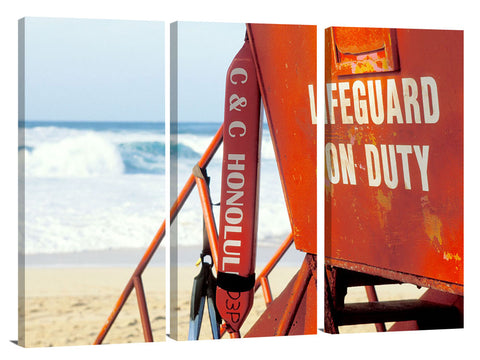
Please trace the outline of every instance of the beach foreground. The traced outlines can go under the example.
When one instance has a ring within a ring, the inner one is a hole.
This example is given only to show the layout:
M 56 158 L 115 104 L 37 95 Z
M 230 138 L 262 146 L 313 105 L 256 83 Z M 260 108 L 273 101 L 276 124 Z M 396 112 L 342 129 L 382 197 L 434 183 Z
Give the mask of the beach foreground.
M 25 347 L 35 347 L 86 345 L 93 344 L 135 268 L 114 267 L 112 268 L 25 268 L 25 277 Z M 145 270 L 142 278 L 145 291 L 154 340 L 162 342 L 165 338 L 165 270 L 161 267 L 150 267 Z M 142 329 L 135 292 L 133 291 L 105 339 L 104 344 L 144 342 Z
M 86 345 L 92 344 L 101 330 L 132 273 L 134 268 L 123 267 L 101 268 L 33 268 L 26 268 L 25 329 L 25 347 L 36 347 Z M 154 341 L 164 341 L 166 334 L 166 309 L 165 268 L 154 266 L 146 269 L 142 278 L 144 285 Z M 144 341 L 136 297 L 133 291 L 103 343 L 108 344 L 131 343 Z M 172 337 L 178 340 L 187 340 L 188 334 L 191 290 L 194 276 L 198 275 L 199 267 L 179 267 L 178 278 L 177 322 L 177 337 L 172 329 Z M 425 291 L 408 284 L 378 287 L 379 300 L 417 298 Z M 278 294 L 299 268 L 285 266 L 276 268 L 269 277 L 274 298 Z M 257 291 L 254 304 L 249 317 L 242 328 L 242 335 L 246 333 L 260 315 L 266 309 L 261 291 Z M 367 301 L 364 288 L 349 289 L 346 302 Z M 208 313 L 205 309 L 200 339 L 212 339 L 208 319 Z M 374 325 L 344 327 L 340 329 L 341 333 L 375 331 Z

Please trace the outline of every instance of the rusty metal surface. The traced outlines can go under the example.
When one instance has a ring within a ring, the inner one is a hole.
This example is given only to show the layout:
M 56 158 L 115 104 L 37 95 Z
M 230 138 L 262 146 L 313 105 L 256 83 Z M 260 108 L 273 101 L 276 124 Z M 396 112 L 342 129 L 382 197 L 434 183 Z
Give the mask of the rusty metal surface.
M 282 25 L 248 24 L 247 29 L 257 68 L 258 79 L 277 160 L 295 242 L 296 248 L 309 253 L 316 253 L 316 127 L 316 112 L 315 108 L 316 90 L 316 27 L 304 25 Z
M 332 29 L 326 29 L 326 98 L 327 112 L 325 120 L 326 179 L 325 190 L 325 255 L 327 264 L 338 266 L 463 295 L 463 31 L 456 31 L 396 29 L 393 44 L 398 51 L 399 66 L 395 71 L 344 75 L 336 73 L 336 56 Z
M 378 302 L 379 300 L 376 291 L 375 287 L 372 285 L 366 285 L 365 288 L 367 295 L 368 301 L 371 302 Z M 377 322 L 379 323 L 375 323 L 375 325 L 377 332 L 384 332 L 386 331 L 386 327 L 384 322 Z
M 301 268 L 278 297 L 271 302 L 265 311 L 245 336 L 246 337 L 253 337 L 291 335 L 300 335 L 317 334 L 316 310 L 317 308 L 316 297 L 317 288 L 316 275 L 316 256 L 307 254 Z
M 392 29 L 366 28 L 347 28 L 339 27 L 333 29 L 332 35 L 335 45 L 334 51 L 336 58 L 335 67 L 331 69 L 338 75 L 342 75 L 359 74 L 377 72 L 385 72 L 397 70 L 399 65 L 396 44 L 396 32 Z
M 454 318 L 457 312 L 456 308 L 446 305 L 418 299 L 413 300 L 401 300 L 395 301 L 373 302 L 347 304 L 338 317 L 338 321 L 339 325 L 354 325 L 370 323 L 390 322 L 417 319 L 417 322 L 431 323 L 435 319 L 440 322 L 447 318 Z M 449 328 L 450 320 L 447 324 L 440 327 L 428 327 L 432 329 L 445 328 Z
M 448 313 L 450 316 L 442 319 L 438 318 L 430 319 L 430 321 L 419 321 L 415 320 L 398 322 L 392 325 L 389 331 L 396 331 L 417 330 L 434 327 L 439 328 L 462 328 L 463 326 L 464 313 L 463 302 L 463 296 L 456 295 L 432 289 L 429 289 L 421 296 L 420 300 L 445 306 L 450 307 Z
M 387 331 L 397 331 L 423 329 L 438 329 L 459 328 L 463 327 L 463 296 L 433 289 L 429 289 L 418 299 L 401 299 L 386 301 L 379 301 L 373 286 L 388 283 L 390 280 L 368 274 L 364 271 L 358 272 L 328 265 L 325 268 L 325 331 L 334 334 L 339 333 L 339 326 L 363 324 L 375 324 L 377 331 L 386 331 L 385 322 L 397 322 Z M 351 286 L 366 286 L 368 302 L 346 303 L 345 297 Z

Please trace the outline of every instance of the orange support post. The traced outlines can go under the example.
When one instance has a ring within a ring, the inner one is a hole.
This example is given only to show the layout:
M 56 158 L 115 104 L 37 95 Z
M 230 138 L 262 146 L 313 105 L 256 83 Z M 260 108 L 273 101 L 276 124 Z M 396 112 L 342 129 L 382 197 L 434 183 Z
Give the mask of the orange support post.
M 300 269 L 297 277 L 293 286 L 292 294 L 289 298 L 286 307 L 275 334 L 277 336 L 282 336 L 287 335 L 292 323 L 299 305 L 305 292 L 312 274 L 308 264 L 307 259 L 305 259 Z
M 144 336 L 146 342 L 153 342 L 153 336 L 147 308 L 146 299 L 142 282 L 141 277 L 133 277 L 133 281 L 136 292 L 138 305 L 139 307 L 142 325 Z
M 195 179 L 199 192 L 200 200 L 204 216 L 205 224 L 210 245 L 211 255 L 212 253 L 212 259 L 215 266 L 217 269 L 218 255 L 218 236 L 215 224 L 210 195 L 206 182 L 206 180 L 202 177 L 196 176 Z
M 374 286 L 372 285 L 369 285 L 365 286 L 366 291 L 368 300 L 370 302 L 378 302 L 378 299 L 376 291 Z M 375 323 L 375 325 L 377 332 L 385 332 L 386 330 L 386 328 L 385 323 Z
M 271 259 L 257 277 L 255 284 L 255 292 L 259 286 L 262 286 L 265 301 L 267 306 L 272 300 L 272 297 L 270 288 L 267 277 L 273 269 L 293 243 L 293 233 L 290 233 L 274 254 Z

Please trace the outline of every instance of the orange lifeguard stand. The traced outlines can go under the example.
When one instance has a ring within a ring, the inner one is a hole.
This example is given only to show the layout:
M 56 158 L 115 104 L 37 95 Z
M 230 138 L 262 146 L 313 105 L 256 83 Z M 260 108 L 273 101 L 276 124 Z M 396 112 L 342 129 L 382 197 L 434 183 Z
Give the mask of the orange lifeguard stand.
M 283 242 L 263 270 L 258 273 L 254 290 L 262 286 L 267 309 L 245 337 L 299 334 L 317 334 L 316 244 L 317 240 L 316 214 L 316 116 L 315 112 L 316 72 L 316 26 L 247 24 L 247 33 L 249 38 L 257 72 L 257 78 L 268 121 L 291 225 L 293 231 Z M 97 337 L 94 343 L 101 344 L 131 292 L 136 289 L 145 341 L 153 341 L 141 277 L 143 272 L 165 235 L 166 222 L 164 221 L 123 291 L 107 321 Z M 169 212 L 172 223 L 196 184 L 198 189 L 213 260 L 216 264 L 218 239 L 208 187 L 205 179 L 192 173 Z M 273 300 L 267 276 L 293 243 L 298 250 L 306 253 L 305 259 L 297 274 L 286 286 L 281 295 Z M 206 169 L 222 141 L 223 128 L 220 128 L 197 165 L 201 169 Z M 225 332 L 224 326 L 220 331 Z

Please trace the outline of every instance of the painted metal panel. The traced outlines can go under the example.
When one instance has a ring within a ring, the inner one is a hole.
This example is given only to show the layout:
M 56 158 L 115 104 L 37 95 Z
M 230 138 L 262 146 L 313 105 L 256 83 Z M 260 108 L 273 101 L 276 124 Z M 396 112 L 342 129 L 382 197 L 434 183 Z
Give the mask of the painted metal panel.
M 379 274 L 383 269 L 392 277 L 402 280 L 402 274 L 408 275 L 410 280 L 420 276 L 423 285 L 431 279 L 431 286 L 463 294 L 463 31 L 388 29 L 389 34 L 394 34 L 394 45 L 398 52 L 398 65 L 395 70 L 358 74 L 338 73 L 337 55 L 333 30 L 329 27 L 326 31 L 325 53 L 326 57 L 325 180 L 325 253 L 327 263 L 348 268 L 362 267 L 366 271 Z
M 316 128 L 316 63 L 317 49 L 316 26 L 302 25 L 282 25 L 248 24 L 247 29 L 256 64 L 260 87 L 271 135 L 273 141 L 284 193 L 293 233 L 296 248 L 306 252 L 316 254 L 316 216 L 317 203 L 316 198 L 316 139 L 317 135 Z

